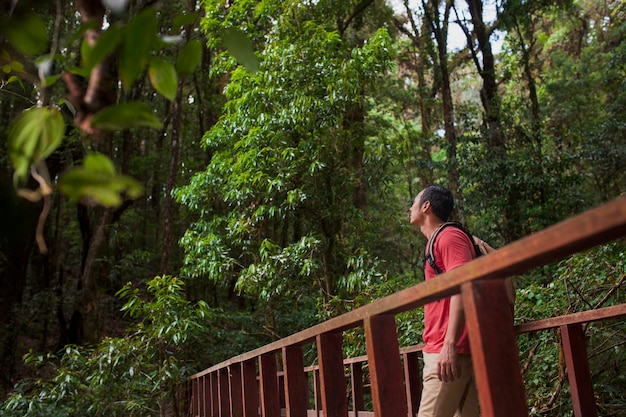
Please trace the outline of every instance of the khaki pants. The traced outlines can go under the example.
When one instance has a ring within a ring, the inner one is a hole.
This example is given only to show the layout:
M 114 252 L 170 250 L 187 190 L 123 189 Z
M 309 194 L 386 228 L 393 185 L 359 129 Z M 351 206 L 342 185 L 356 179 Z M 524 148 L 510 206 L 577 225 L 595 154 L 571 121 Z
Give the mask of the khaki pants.
M 446 383 L 439 380 L 437 374 L 437 363 L 438 353 L 423 353 L 424 360 L 423 381 L 423 388 L 418 417 L 479 417 L 478 398 L 471 359 L 470 355 L 459 355 L 459 363 L 460 375 L 456 380 Z

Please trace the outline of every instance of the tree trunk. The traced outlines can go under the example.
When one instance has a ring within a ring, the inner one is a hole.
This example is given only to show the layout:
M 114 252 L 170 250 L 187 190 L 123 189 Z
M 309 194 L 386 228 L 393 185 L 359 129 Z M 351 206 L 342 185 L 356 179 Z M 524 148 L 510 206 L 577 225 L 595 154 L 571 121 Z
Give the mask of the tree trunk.
M 160 269 L 162 275 L 168 275 L 170 267 L 170 253 L 172 242 L 172 225 L 175 212 L 175 203 L 171 194 L 176 184 L 177 175 L 179 168 L 180 140 L 181 109 L 182 93 L 182 82 L 179 82 L 176 97 L 172 107 L 172 120 L 171 143 L 170 148 L 171 152 L 168 177 L 166 185 L 165 196 L 165 203 L 163 221 L 163 245 Z
M 93 273 L 95 260 L 105 240 L 106 227 L 110 217 L 109 209 L 95 209 L 97 224 L 92 230 L 88 208 L 79 207 L 79 220 L 83 237 L 83 267 L 77 285 L 79 297 L 68 330 L 68 339 L 75 343 L 99 341 L 101 324 L 99 309 L 97 277 Z M 75 123 L 90 139 L 95 149 L 110 157 L 112 152 L 112 139 L 91 127 L 92 115 L 115 102 L 115 86 L 112 75 L 112 58 L 107 58 L 93 69 L 85 89 L 75 81 L 71 75 L 65 74 L 64 78 L 68 86 L 70 99 L 76 110 Z M 95 44 L 102 31 L 106 9 L 100 1 L 78 0 L 76 6 L 82 22 L 90 24 L 90 28 L 85 31 L 85 39 L 91 46 Z
M 490 42 L 490 31 L 484 22 L 483 17 L 483 7 L 482 0 L 466 0 L 471 14 L 474 33 L 478 42 L 478 49 L 482 58 L 482 66 L 478 68 L 481 77 L 483 81 L 480 95 L 482 104 L 485 111 L 485 122 L 487 130 L 487 137 L 490 147 L 503 150 L 504 144 L 504 139 L 501 131 L 500 120 L 500 107 L 495 68 L 495 61 Z
M 3 391 L 11 387 L 11 379 L 13 375 L 14 365 L 17 361 L 15 357 L 15 344 L 19 322 L 16 315 L 21 304 L 26 281 L 29 262 L 35 241 L 35 230 L 41 209 L 40 204 L 34 204 L 16 195 L 9 178 L 0 176 L 0 210 L 2 217 L 0 224 L 0 365 L 0 387 Z

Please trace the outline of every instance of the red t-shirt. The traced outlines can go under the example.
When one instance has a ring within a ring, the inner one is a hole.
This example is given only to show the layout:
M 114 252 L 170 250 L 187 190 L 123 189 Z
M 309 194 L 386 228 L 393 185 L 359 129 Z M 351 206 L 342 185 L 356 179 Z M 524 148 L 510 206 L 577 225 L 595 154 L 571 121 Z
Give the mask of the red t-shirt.
M 437 266 L 444 272 L 454 269 L 472 260 L 475 256 L 472 245 L 467 235 L 461 230 L 455 227 L 449 226 L 440 231 L 433 248 L 433 252 Z M 423 336 L 425 345 L 423 351 L 429 353 L 439 353 L 442 349 L 447 329 L 449 316 L 450 297 L 427 304 L 424 308 L 425 324 Z M 467 331 L 467 326 L 465 326 L 457 343 L 457 353 L 466 354 L 470 353 L 469 341 Z M 425 274 L 425 280 L 436 279 L 437 274 L 426 261 Z

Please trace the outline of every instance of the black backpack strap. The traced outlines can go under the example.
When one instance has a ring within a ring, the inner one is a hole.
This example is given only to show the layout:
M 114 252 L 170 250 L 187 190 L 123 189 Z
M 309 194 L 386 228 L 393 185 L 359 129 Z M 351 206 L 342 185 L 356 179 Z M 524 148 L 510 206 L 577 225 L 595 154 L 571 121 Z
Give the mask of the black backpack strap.
M 446 227 L 451 226 L 455 227 L 463 231 L 468 237 L 474 249 L 476 257 L 481 256 L 482 254 L 471 233 L 465 226 L 458 222 L 445 222 L 437 228 L 429 240 L 427 244 L 426 253 L 422 261 L 425 264 L 427 261 L 431 267 L 437 275 L 441 274 L 443 271 L 436 264 L 434 253 L 434 247 L 435 241 L 440 232 Z

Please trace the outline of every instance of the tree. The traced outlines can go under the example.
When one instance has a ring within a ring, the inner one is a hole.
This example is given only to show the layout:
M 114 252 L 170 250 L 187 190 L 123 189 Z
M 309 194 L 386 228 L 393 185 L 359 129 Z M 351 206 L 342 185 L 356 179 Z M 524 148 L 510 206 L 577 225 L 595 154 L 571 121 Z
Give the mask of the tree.
M 366 160 L 369 130 L 356 114 L 367 105 L 366 94 L 374 89 L 375 82 L 389 64 L 391 56 L 390 40 L 384 31 L 378 31 L 361 46 L 348 47 L 338 32 L 303 17 L 314 11 L 296 5 L 274 18 L 277 24 L 272 28 L 262 51 L 259 73 L 251 74 L 239 69 L 234 71 L 225 92 L 228 100 L 223 117 L 205 136 L 204 145 L 213 158 L 205 171 L 196 175 L 188 185 L 177 190 L 178 200 L 201 215 L 182 240 L 186 252 L 184 273 L 190 276 L 213 280 L 239 293 L 273 303 L 315 292 L 324 306 L 336 298 L 342 299 L 360 284 L 361 275 L 351 276 L 351 271 L 368 271 L 367 250 L 357 239 L 364 227 L 363 201 L 358 198 L 362 187 L 378 187 L 369 174 Z
M 26 234 L 15 270 L 1 268 L 3 283 L 7 273 L 18 272 L 10 277 L 17 282 L 6 305 L 7 312 L 19 308 L 22 293 L 28 280 L 29 264 L 45 271 L 44 288 L 59 287 L 58 309 L 59 343 L 99 340 L 103 324 L 100 308 L 104 271 L 98 268 L 106 254 L 108 235 L 142 192 L 139 182 L 127 175 L 131 169 L 131 153 L 144 140 L 142 128 L 157 128 L 163 125 L 149 104 L 137 100 L 147 91 L 160 94 L 157 109 L 176 96 L 179 74 L 191 75 L 200 62 L 202 48 L 198 41 L 188 36 L 189 42 L 180 44 L 176 64 L 161 56 L 171 45 L 159 36 L 158 12 L 152 7 L 129 4 L 126 14 L 106 9 L 100 2 L 79 1 L 74 5 L 17 3 L 7 7 L 7 13 L 2 15 L 2 40 L 0 57 L 4 76 L 0 92 L 11 98 L 13 121 L 3 138 L 8 143 L 7 156 L 14 168 L 13 181 L 19 195 L 35 203 L 25 213 L 40 205 L 36 234 L 26 229 L 14 232 Z M 82 247 L 79 254 L 80 265 L 76 268 L 65 262 L 62 244 L 51 248 L 45 240 L 50 240 L 49 230 L 62 230 L 59 224 L 50 225 L 49 213 L 56 213 L 58 218 L 66 218 L 63 212 L 74 204 L 77 216 L 72 222 L 80 232 Z M 175 16 L 167 15 L 163 24 L 176 35 L 184 25 L 189 33 L 197 14 Z M 64 300 L 74 304 L 70 320 L 66 319 Z M 33 258 L 30 249 L 35 241 L 42 256 Z M 11 197 L 10 211 L 24 203 Z M 25 91 L 26 82 L 33 85 L 32 99 Z M 68 288 L 67 281 L 76 283 L 71 294 L 63 294 Z M 7 353 L 12 351 L 12 341 L 8 338 Z M 114 166 L 114 159 L 122 166 L 122 173 Z M 16 322 L 2 323 L 15 329 Z M 49 38 L 47 27 L 55 28 Z M 73 275 L 66 281 L 65 271 Z M 15 111 L 26 107 L 20 116 Z M 58 198 L 57 189 L 63 193 L 63 198 Z

